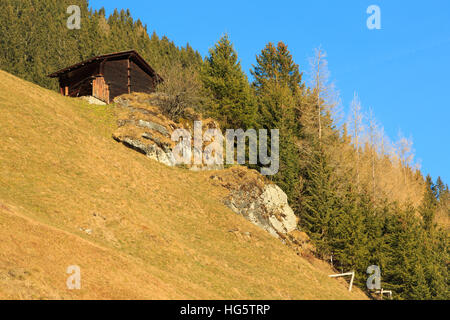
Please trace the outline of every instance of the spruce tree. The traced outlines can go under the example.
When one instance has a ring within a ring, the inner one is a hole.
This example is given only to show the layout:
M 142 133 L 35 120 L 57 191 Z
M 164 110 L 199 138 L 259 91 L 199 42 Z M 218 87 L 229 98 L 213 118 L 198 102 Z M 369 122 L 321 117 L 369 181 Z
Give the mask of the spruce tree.
M 321 148 L 318 148 L 316 152 L 313 154 L 313 158 L 307 170 L 307 179 L 302 197 L 300 221 L 301 225 L 307 232 L 315 244 L 321 256 L 328 255 L 332 253 L 331 239 L 336 236 L 339 231 L 334 228 L 338 218 L 342 218 L 343 210 L 341 202 L 334 192 L 335 188 L 333 177 L 333 168 L 329 165 L 327 157 Z
M 202 79 L 205 87 L 210 93 L 212 97 L 212 102 L 208 111 L 211 116 L 220 121 L 223 129 L 229 128 L 234 129 L 255 127 L 257 114 L 255 101 L 246 76 L 242 70 L 237 54 L 227 35 L 224 35 L 209 52 L 209 56 L 206 58 L 202 72 Z
M 302 83 L 302 74 L 299 70 L 299 66 L 295 63 L 291 54 L 288 49 L 287 45 L 280 41 L 276 47 L 272 43 L 268 43 L 266 46 L 256 58 L 257 64 L 251 72 L 254 77 L 254 85 L 259 91 L 269 82 L 273 81 L 278 84 L 287 84 L 292 93 L 297 93 L 299 89 L 303 89 L 305 87 Z
M 280 134 L 280 170 L 277 175 L 270 177 L 277 184 L 286 192 L 294 207 L 298 204 L 298 199 L 300 191 L 300 169 L 298 144 L 299 128 L 299 124 L 297 120 L 298 115 L 297 113 L 301 102 L 304 85 L 301 79 L 302 75 L 297 64 L 293 60 L 292 56 L 284 43 L 280 42 L 276 48 L 270 43 L 265 47 L 257 57 L 257 64 L 251 72 L 254 77 L 253 87 L 256 93 L 259 110 L 261 117 L 260 123 L 263 128 L 269 129 L 278 129 Z
M 424 195 L 421 206 L 420 205 L 419 211 L 422 217 L 425 230 L 429 231 L 433 228 L 434 224 L 434 219 L 437 207 L 436 191 L 430 175 L 426 176 L 426 182 Z

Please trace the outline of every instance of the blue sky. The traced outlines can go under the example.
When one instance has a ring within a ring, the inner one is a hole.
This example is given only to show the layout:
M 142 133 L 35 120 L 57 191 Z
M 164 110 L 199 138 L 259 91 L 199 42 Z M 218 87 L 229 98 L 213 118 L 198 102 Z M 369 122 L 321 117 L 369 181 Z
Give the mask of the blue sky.
M 416 158 L 421 160 L 422 172 L 431 174 L 435 178 L 439 175 L 450 185 L 450 60 L 450 0 L 413 1 L 357 0 L 336 1 L 332 0 L 304 1 L 300 0 L 256 1 L 243 0 L 209 1 L 97 0 L 89 0 L 90 6 L 96 10 L 104 6 L 108 14 L 115 8 L 129 8 L 134 18 L 139 18 L 147 25 L 150 32 L 154 30 L 160 35 L 166 35 L 178 45 L 184 45 L 188 42 L 205 57 L 208 50 L 224 33 L 228 33 L 238 52 L 243 68 L 247 72 L 255 62 L 255 57 L 267 42 L 284 41 L 289 47 L 296 61 L 302 70 L 308 70 L 308 59 L 318 45 L 327 51 L 330 71 L 340 92 L 344 111 L 348 108 L 354 92 L 358 93 L 365 109 L 372 108 L 377 118 L 384 126 L 387 134 L 395 140 L 400 129 L 405 136 L 413 138 Z M 365 10 L 373 3 L 381 8 L 381 30 L 369 30 L 366 25 L 368 15 Z

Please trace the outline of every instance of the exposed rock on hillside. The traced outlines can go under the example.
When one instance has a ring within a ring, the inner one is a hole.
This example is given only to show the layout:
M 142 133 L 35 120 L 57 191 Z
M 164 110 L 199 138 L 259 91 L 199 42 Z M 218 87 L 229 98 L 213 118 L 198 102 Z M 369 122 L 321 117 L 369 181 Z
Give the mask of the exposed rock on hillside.
M 143 102 L 143 95 L 134 94 L 116 97 L 114 101 L 119 108 L 118 115 L 118 129 L 114 132 L 113 137 L 116 141 L 121 142 L 126 146 L 144 154 L 153 159 L 169 166 L 175 166 L 175 160 L 172 151 L 174 143 L 170 138 L 169 133 L 177 128 L 176 124 L 162 116 L 159 108 Z
M 297 228 L 297 218 L 288 204 L 286 194 L 276 185 L 265 182 L 265 178 L 255 171 L 240 167 L 236 167 L 229 170 L 216 173 L 210 177 L 217 183 L 226 188 L 230 191 L 224 203 L 236 213 L 242 215 L 254 224 L 276 237 L 287 234 L 293 231 Z
M 180 119 L 180 123 L 177 123 L 164 116 L 157 102 L 161 99 L 160 94 L 150 94 L 134 93 L 117 97 L 113 100 L 119 108 L 118 115 L 118 129 L 114 132 L 113 137 L 116 141 L 123 143 L 124 145 L 144 154 L 153 159 L 169 166 L 176 166 L 175 156 L 174 158 L 173 150 L 177 142 L 171 140 L 172 133 L 177 129 L 184 129 L 188 130 L 193 138 L 193 120 L 202 120 L 203 128 L 203 132 L 212 128 L 219 128 L 218 124 L 211 119 L 202 119 L 192 111 L 190 119 Z M 214 170 L 223 169 L 223 165 L 214 165 L 210 166 L 202 165 L 185 165 L 192 170 Z

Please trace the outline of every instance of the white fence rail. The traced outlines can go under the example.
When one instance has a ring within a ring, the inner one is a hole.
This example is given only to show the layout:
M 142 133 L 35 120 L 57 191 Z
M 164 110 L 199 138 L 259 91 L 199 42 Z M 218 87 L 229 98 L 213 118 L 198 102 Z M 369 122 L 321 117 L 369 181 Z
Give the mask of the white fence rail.
M 392 301 L 392 291 L 388 290 L 387 290 L 382 289 L 375 292 L 378 294 L 380 294 L 381 299 L 383 299 L 383 295 L 387 294 Z
M 342 277 L 351 276 L 351 278 L 349 286 L 349 290 L 351 293 L 352 289 L 353 283 L 355 275 L 355 272 L 353 271 L 351 272 L 339 274 L 329 275 L 329 277 L 333 278 Z

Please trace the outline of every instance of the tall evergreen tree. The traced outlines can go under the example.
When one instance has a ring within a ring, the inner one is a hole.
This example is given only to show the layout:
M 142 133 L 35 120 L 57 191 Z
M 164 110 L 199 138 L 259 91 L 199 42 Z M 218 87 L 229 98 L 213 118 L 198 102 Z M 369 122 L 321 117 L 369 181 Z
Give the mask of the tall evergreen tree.
M 256 92 L 262 127 L 269 129 L 279 129 L 280 137 L 280 173 L 270 178 L 276 183 L 287 193 L 291 203 L 296 204 L 299 196 L 299 186 L 300 170 L 298 145 L 299 125 L 297 121 L 297 113 L 301 102 L 304 86 L 299 68 L 295 63 L 292 56 L 284 43 L 280 42 L 277 47 L 270 43 L 265 47 L 257 57 L 257 64 L 251 72 L 254 77 L 253 86 Z
M 299 89 L 304 89 L 304 84 L 302 84 L 302 74 L 299 70 L 299 66 L 294 61 L 292 55 L 289 51 L 287 45 L 280 41 L 276 47 L 272 43 L 268 43 L 266 46 L 256 58 L 257 64 L 251 72 L 254 77 L 254 86 L 259 90 L 263 89 L 269 82 L 274 82 L 281 85 L 287 85 L 294 94 L 298 93 Z
M 321 256 L 325 256 L 332 253 L 331 240 L 336 234 L 335 226 L 337 219 L 341 218 L 343 213 L 342 203 L 335 193 L 335 187 L 333 179 L 333 168 L 329 165 L 327 157 L 321 148 L 317 148 L 319 149 L 313 154 L 313 158 L 307 170 L 307 179 L 302 197 L 302 203 L 300 221 L 302 226 L 308 233 L 315 244 Z
M 430 175 L 426 176 L 426 183 L 424 195 L 422 203 L 419 209 L 421 215 L 423 220 L 424 227 L 428 232 L 433 228 L 434 224 L 434 219 L 436 212 L 437 206 L 436 191 Z
M 237 54 L 232 44 L 229 39 L 228 35 L 224 35 L 209 52 L 209 56 L 206 58 L 204 66 L 202 70 L 202 77 L 205 88 L 211 93 L 212 98 L 212 102 L 208 109 L 210 115 L 221 122 L 222 127 L 225 129 L 229 128 L 233 129 L 255 127 L 257 122 L 257 113 L 255 101 L 246 76 L 242 70 Z
M 441 196 L 444 195 L 446 187 L 444 183 L 441 178 L 442 177 L 438 177 L 435 184 L 435 192 L 436 196 L 439 200 L 443 197 Z

